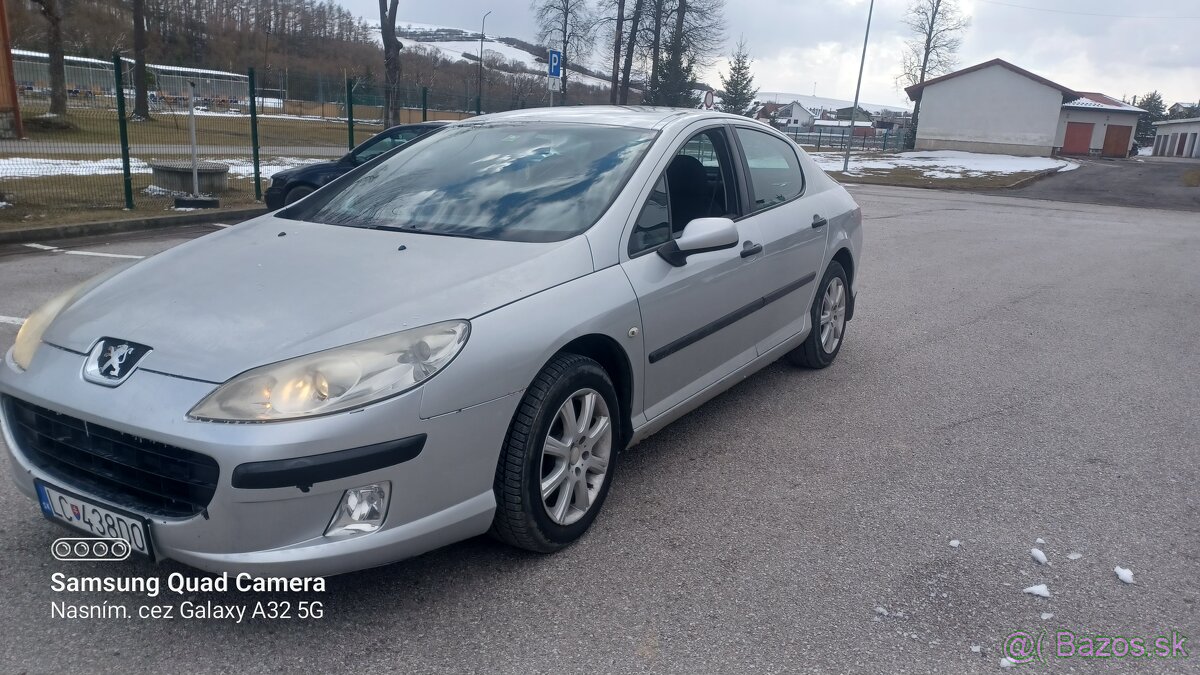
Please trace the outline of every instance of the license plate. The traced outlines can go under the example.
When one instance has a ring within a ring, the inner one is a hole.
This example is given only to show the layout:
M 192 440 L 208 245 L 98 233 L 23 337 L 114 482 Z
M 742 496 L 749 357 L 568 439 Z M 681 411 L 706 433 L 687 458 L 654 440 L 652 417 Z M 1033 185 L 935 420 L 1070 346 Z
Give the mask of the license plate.
M 108 507 L 38 481 L 35 484 L 41 508 L 45 516 L 51 520 L 63 523 L 97 537 L 118 538 L 125 540 L 134 552 L 153 557 L 150 539 L 150 526 L 146 519 Z

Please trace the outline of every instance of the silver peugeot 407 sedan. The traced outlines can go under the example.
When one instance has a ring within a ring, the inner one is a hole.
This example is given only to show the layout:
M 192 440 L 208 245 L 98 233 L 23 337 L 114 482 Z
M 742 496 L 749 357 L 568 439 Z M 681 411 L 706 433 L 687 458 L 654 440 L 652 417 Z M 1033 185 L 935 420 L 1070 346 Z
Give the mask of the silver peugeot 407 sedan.
M 781 356 L 802 367 L 823 368 L 835 361 L 853 313 L 862 239 L 860 210 L 850 196 L 787 138 L 750 119 L 702 111 L 581 106 L 475 117 L 370 162 L 283 210 L 195 240 L 75 287 L 30 315 L 0 369 L 0 418 L 16 484 L 51 519 L 91 535 L 121 539 L 132 552 L 208 570 L 299 576 L 333 574 L 387 563 L 486 532 L 517 547 L 548 553 L 569 545 L 589 528 L 610 489 L 622 451 Z

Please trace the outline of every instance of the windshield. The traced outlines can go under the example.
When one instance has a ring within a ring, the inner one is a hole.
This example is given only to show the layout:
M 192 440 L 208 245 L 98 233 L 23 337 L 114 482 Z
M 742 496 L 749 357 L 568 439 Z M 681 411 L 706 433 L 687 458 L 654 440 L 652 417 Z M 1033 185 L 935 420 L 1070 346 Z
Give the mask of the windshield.
M 513 241 L 546 242 L 566 239 L 590 228 L 609 206 L 656 135 L 652 130 L 598 125 L 553 123 L 468 125 L 448 128 L 380 162 L 323 199 L 302 202 L 282 216 L 328 224 Z

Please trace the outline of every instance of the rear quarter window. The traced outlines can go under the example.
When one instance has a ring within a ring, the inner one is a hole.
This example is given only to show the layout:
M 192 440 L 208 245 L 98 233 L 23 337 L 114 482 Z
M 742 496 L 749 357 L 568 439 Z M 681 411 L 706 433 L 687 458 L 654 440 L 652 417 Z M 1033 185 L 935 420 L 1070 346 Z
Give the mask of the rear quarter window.
M 795 149 L 787 142 L 768 133 L 739 127 L 736 132 L 742 148 L 748 170 L 751 193 L 751 211 L 757 211 L 794 199 L 803 193 L 805 181 Z

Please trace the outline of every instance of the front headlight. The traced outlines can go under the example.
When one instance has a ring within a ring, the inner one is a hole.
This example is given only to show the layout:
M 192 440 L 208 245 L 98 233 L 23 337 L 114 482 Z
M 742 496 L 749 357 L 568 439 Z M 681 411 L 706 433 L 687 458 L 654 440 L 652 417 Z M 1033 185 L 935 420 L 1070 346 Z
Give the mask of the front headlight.
M 32 313 L 25 321 L 19 330 L 11 352 L 13 362 L 22 370 L 28 369 L 37 350 L 41 344 L 44 333 L 63 310 L 75 302 L 78 298 L 129 266 L 130 265 L 119 265 L 106 271 L 71 288 L 48 301 Z
M 464 320 L 453 320 L 413 329 L 253 369 L 232 378 L 195 406 L 188 414 L 193 419 L 215 421 L 278 421 L 332 413 L 360 407 L 409 390 L 431 377 L 449 363 L 462 348 L 468 338 L 470 323 Z

